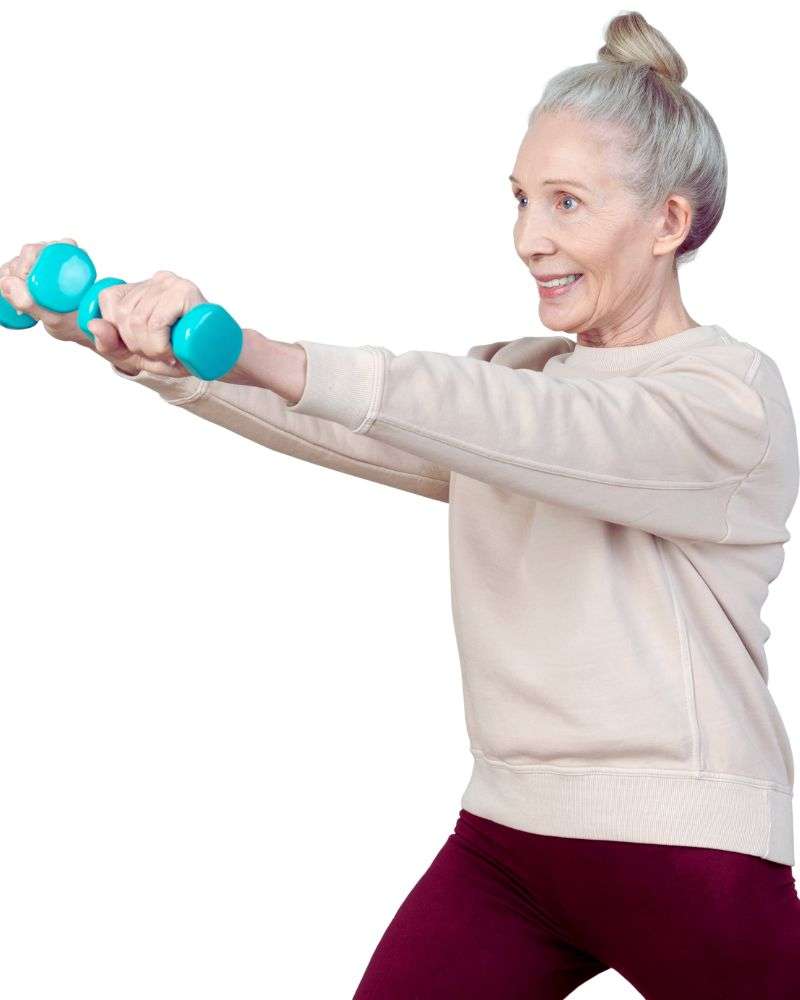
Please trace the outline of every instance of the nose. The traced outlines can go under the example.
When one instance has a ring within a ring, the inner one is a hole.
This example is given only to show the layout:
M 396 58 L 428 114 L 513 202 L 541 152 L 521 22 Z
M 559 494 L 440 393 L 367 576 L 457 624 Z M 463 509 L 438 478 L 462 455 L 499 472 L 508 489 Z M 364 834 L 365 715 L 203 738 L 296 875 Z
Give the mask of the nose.
M 534 203 L 527 205 L 520 213 L 514 227 L 514 240 L 516 251 L 520 258 L 527 263 L 538 256 L 550 256 L 558 249 L 549 232 L 549 227 L 543 210 L 538 210 Z

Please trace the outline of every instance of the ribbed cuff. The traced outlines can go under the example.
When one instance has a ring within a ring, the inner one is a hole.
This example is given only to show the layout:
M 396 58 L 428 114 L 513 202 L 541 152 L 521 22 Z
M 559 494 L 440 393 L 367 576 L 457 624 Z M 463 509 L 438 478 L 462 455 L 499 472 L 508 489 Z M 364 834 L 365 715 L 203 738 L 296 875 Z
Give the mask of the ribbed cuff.
M 387 367 L 392 356 L 387 349 L 370 345 L 347 347 L 301 340 L 293 342 L 303 347 L 306 354 L 306 381 L 302 395 L 296 403 L 287 405 L 287 411 L 306 414 L 337 422 L 357 433 L 367 433 L 377 414 L 380 404 Z
M 194 376 L 178 377 L 163 376 L 143 370 L 135 375 L 127 374 L 112 364 L 111 369 L 120 377 L 143 384 L 156 391 L 163 398 L 169 402 L 179 404 L 190 402 L 200 397 L 206 390 L 210 383 Z

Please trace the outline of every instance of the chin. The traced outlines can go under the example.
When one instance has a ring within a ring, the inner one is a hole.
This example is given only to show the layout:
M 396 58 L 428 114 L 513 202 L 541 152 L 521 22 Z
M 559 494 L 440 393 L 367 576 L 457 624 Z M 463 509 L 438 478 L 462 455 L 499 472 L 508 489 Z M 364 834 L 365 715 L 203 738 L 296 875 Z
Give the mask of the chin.
M 586 324 L 580 321 L 573 322 L 565 326 L 563 322 L 554 317 L 549 317 L 549 322 L 540 315 L 540 321 L 544 327 L 556 333 L 567 333 L 577 336 L 582 330 L 586 328 Z

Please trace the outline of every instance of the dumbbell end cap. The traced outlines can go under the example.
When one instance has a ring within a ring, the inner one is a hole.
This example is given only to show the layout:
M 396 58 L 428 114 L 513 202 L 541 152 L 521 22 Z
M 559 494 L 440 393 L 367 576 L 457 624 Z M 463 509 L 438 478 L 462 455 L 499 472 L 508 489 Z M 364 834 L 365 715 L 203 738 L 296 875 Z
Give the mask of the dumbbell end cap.
M 83 296 L 96 280 L 96 272 L 90 257 L 79 247 L 66 243 L 50 243 L 43 248 L 27 278 L 27 286 L 35 302 L 44 308 L 59 313 L 67 313 L 77 309 Z
M 188 311 L 172 328 L 172 350 L 174 355 L 188 371 L 202 380 L 211 381 L 219 379 L 234 367 L 240 355 L 243 342 L 242 328 L 222 306 L 211 303 L 203 303 Z

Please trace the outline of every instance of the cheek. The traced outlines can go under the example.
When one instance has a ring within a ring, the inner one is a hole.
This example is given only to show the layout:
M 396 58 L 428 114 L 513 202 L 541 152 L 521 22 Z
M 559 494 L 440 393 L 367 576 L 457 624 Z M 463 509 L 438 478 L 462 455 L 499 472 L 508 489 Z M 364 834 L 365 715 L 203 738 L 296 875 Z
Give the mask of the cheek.
M 597 283 L 608 285 L 623 286 L 636 279 L 641 270 L 642 258 L 642 236 L 641 231 L 629 225 L 618 225 L 599 227 L 586 235 L 582 248 L 576 247 L 576 258 L 582 262 L 590 277 Z
M 583 271 L 588 272 L 587 277 L 596 281 L 606 281 L 619 261 L 619 244 L 614 240 L 610 240 L 596 232 L 584 234 L 584 238 L 574 245 L 573 254 L 576 261 L 581 263 Z

